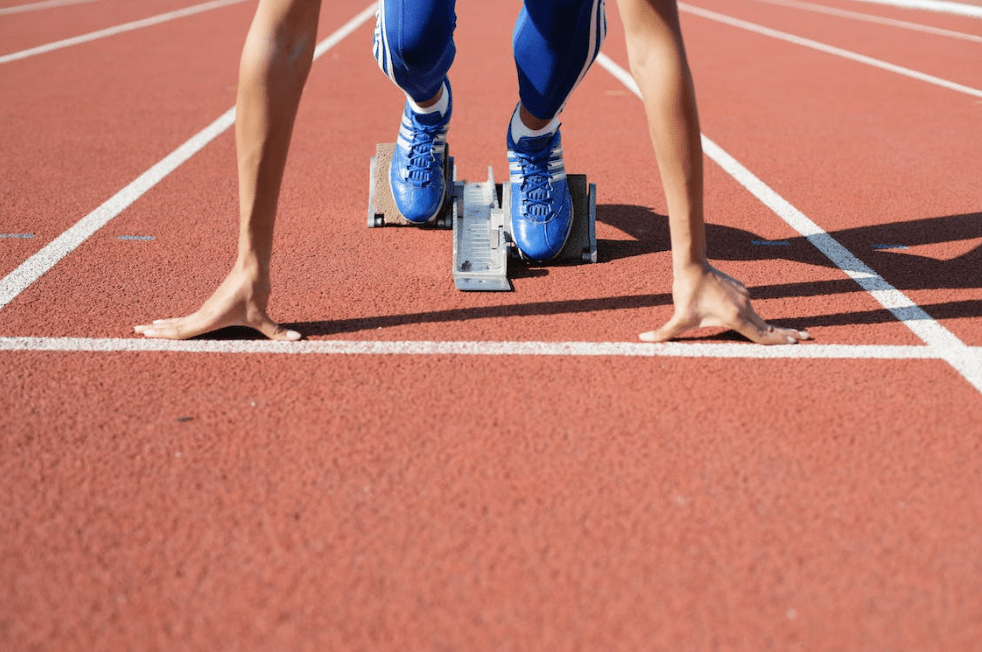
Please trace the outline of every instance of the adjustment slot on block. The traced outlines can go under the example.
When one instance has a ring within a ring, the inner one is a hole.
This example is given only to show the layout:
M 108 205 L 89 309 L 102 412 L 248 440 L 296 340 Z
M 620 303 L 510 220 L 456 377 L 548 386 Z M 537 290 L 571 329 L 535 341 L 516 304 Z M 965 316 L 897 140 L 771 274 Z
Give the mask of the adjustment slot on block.
M 507 277 L 508 248 L 504 230 L 505 222 L 504 212 L 499 205 L 497 191 L 493 176 L 493 170 L 489 167 L 489 178 L 487 182 L 461 184 L 460 210 L 453 224 L 453 275 L 456 289 L 467 291 L 511 291 L 511 284 Z

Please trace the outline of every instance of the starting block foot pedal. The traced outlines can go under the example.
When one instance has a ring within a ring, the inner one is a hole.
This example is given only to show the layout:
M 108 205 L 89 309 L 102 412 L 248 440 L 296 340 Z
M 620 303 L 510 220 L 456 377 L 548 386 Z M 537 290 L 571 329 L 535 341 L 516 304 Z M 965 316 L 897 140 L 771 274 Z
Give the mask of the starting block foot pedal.
M 444 163 L 444 175 L 447 188 L 442 208 L 433 220 L 422 225 L 406 220 L 399 211 L 393 198 L 389 181 L 389 170 L 395 145 L 394 143 L 378 143 L 376 151 L 370 162 L 370 182 L 368 208 L 368 227 L 372 228 L 390 225 L 403 225 L 424 226 L 448 229 L 452 227 L 453 217 L 453 199 L 456 181 L 456 167 L 453 159 L 449 154 L 449 144 L 445 150 Z
M 596 263 L 598 259 L 596 239 L 596 184 L 588 183 L 585 175 L 578 174 L 566 176 L 571 194 L 574 215 L 571 231 L 566 244 L 557 259 L 563 261 L 589 263 Z

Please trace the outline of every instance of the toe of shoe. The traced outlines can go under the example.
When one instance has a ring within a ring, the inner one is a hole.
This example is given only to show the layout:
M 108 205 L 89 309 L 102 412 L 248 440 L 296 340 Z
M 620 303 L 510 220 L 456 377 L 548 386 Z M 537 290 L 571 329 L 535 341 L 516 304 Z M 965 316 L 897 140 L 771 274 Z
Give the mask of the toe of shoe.
M 544 223 L 536 223 L 520 220 L 516 222 L 513 237 L 518 248 L 526 258 L 538 261 L 546 261 L 554 258 L 560 253 L 564 246 L 569 232 L 568 224 L 564 226 L 554 219 Z
M 571 202 L 563 202 L 554 207 L 554 216 L 544 221 L 526 219 L 520 216 L 513 220 L 513 238 L 517 247 L 525 258 L 540 261 L 548 261 L 558 256 L 564 247 L 571 231 L 572 225 L 572 217 Z M 516 211 L 520 210 L 516 203 L 511 210 Z
M 443 183 L 433 183 L 420 187 L 402 180 L 394 171 L 390 176 L 390 186 L 396 207 L 405 219 L 414 223 L 424 223 L 434 218 L 442 206 L 445 192 Z
M 404 192 L 394 193 L 396 205 L 400 212 L 406 220 L 416 223 L 425 223 L 434 218 L 442 206 L 443 193 L 435 191 L 429 188 L 409 188 Z

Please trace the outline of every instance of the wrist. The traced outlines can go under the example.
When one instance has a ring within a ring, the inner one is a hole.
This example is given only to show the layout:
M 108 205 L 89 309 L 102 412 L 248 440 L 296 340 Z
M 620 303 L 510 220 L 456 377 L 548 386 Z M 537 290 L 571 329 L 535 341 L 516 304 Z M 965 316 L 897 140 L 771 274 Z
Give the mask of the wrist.
M 251 251 L 247 251 L 239 253 L 234 264 L 234 270 L 238 275 L 255 280 L 269 279 L 269 265 L 268 261 L 263 261 L 262 257 Z
M 705 258 L 683 257 L 685 258 L 673 259 L 673 275 L 677 278 L 691 277 L 704 275 L 711 268 L 708 262 Z
M 249 230 L 240 231 L 237 253 L 236 266 L 240 271 L 247 272 L 257 275 L 269 275 L 271 255 L 271 246 L 264 240 L 258 239 Z

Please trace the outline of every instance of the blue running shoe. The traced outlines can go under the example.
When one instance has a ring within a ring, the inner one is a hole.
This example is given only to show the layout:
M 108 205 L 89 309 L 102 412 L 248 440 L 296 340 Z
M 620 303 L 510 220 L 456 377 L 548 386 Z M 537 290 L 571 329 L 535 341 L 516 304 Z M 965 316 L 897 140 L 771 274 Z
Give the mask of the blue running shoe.
M 447 133 L 452 110 L 449 80 L 444 87 L 448 97 L 448 106 L 445 113 L 415 114 L 407 102 L 405 108 L 389 171 L 390 185 L 396 206 L 400 212 L 408 221 L 419 224 L 427 223 L 438 214 L 443 204 L 446 188 L 444 173 L 444 163 Z
M 545 261 L 556 257 L 562 250 L 570 234 L 572 225 L 572 201 L 566 178 L 560 134 L 558 129 L 554 134 L 536 137 L 523 137 L 515 144 L 509 127 L 507 139 L 510 176 L 512 237 L 521 254 L 526 258 L 538 261 Z

